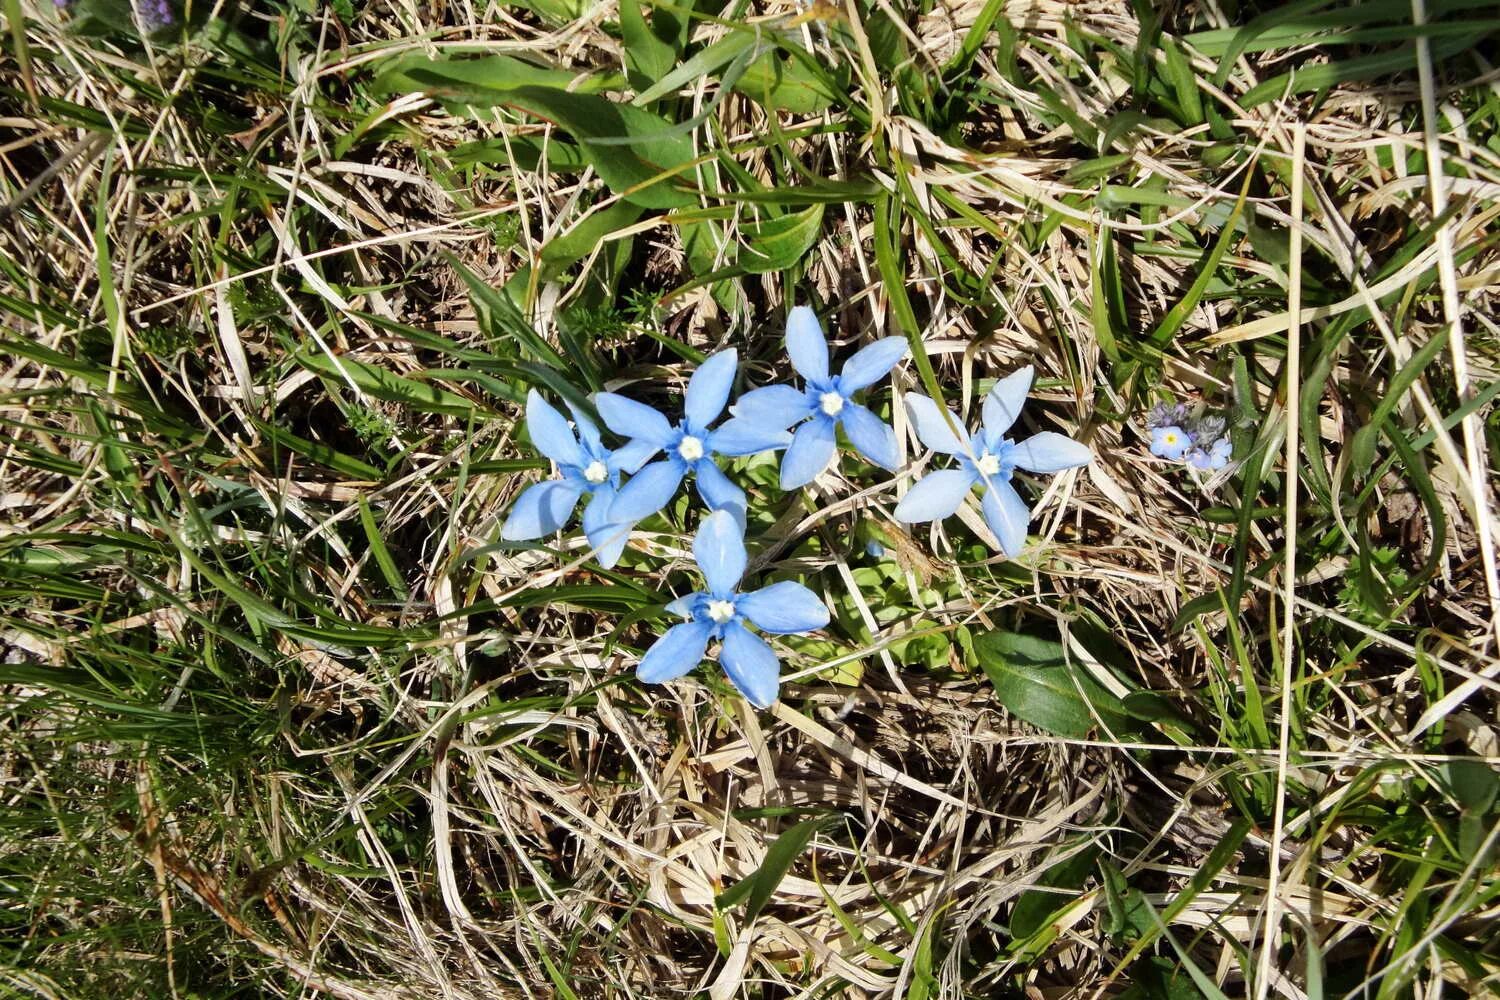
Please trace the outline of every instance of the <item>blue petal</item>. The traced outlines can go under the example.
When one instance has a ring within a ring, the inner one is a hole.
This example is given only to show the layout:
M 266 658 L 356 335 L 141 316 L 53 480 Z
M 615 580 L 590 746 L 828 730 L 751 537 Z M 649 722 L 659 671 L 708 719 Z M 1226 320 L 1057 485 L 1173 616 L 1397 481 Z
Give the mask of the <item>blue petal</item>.
M 574 424 L 585 451 L 592 457 L 606 454 L 598 427 L 589 417 L 570 402 L 567 402 L 568 408 L 573 418 Z
M 909 345 L 904 337 L 888 337 L 874 342 L 861 349 L 846 361 L 840 375 L 840 386 L 844 393 L 849 394 L 872 384 L 885 375 L 908 353 Z
M 526 423 L 528 431 L 533 443 L 539 452 L 560 465 L 579 467 L 587 464 L 576 437 L 563 416 L 534 389 L 528 392 Z
M 661 448 L 667 447 L 673 440 L 673 429 L 667 418 L 654 408 L 615 393 L 604 392 L 596 395 L 595 405 L 606 425 L 615 433 L 627 439 L 643 439 Z
M 785 452 L 781 467 L 780 484 L 783 491 L 799 488 L 813 481 L 832 461 L 836 449 L 835 423 L 823 415 L 797 427 L 790 445 Z
M 678 678 L 690 671 L 702 661 L 713 626 L 711 623 L 693 621 L 673 626 L 647 650 L 637 667 L 637 678 L 644 683 L 657 684 Z
M 850 444 L 862 455 L 874 464 L 888 470 L 895 470 L 899 465 L 899 451 L 894 431 L 866 408 L 855 403 L 846 403 L 840 415 L 844 430 Z
M 794 367 L 808 382 L 822 382 L 828 378 L 828 345 L 815 313 L 808 306 L 798 306 L 792 310 L 788 318 L 786 332 L 786 350 Z
M 895 509 L 894 516 L 897 520 L 910 523 L 945 519 L 956 511 L 977 480 L 973 473 L 965 469 L 950 469 L 932 472 L 916 482 Z
M 983 402 L 982 417 L 985 430 L 992 434 L 1001 435 L 1014 424 L 1025 402 L 1033 381 L 1034 371 L 1033 366 L 1026 366 L 997 382 Z
M 734 417 L 752 420 L 762 425 L 786 429 L 815 411 L 816 407 L 809 399 L 807 393 L 785 384 L 778 384 L 755 389 L 740 396 L 729 410 Z
M 709 451 L 730 457 L 738 457 L 786 447 L 792 439 L 792 435 L 782 428 L 748 417 L 733 417 L 711 432 L 708 437 Z
M 659 511 L 675 494 L 687 468 L 680 463 L 670 460 L 663 460 L 644 467 L 622 486 L 615 498 L 610 515 L 618 520 L 636 522 Z
M 711 459 L 704 459 L 695 464 L 696 485 L 699 493 L 710 511 L 727 511 L 731 513 L 743 531 L 747 517 L 747 495 L 727 477 Z
M 688 424 L 698 428 L 705 428 L 720 416 L 727 402 L 737 369 L 737 353 L 733 348 L 714 353 L 700 365 L 691 378 L 685 393 L 684 413 Z
M 1012 453 L 1014 463 L 1018 468 L 1037 473 L 1052 473 L 1088 464 L 1093 456 L 1089 448 L 1059 433 L 1053 432 L 1041 432 L 1017 444 Z
M 704 518 L 695 536 L 693 547 L 694 557 L 706 581 L 708 592 L 715 597 L 726 599 L 733 593 L 745 571 L 747 558 L 743 540 L 743 530 L 729 511 L 717 510 Z
M 726 629 L 719 657 L 721 664 L 732 683 L 751 703 L 762 709 L 769 708 L 775 701 L 778 693 L 780 664 L 774 652 L 765 641 L 752 634 L 736 621 Z
M 582 488 L 572 482 L 563 480 L 550 480 L 531 485 L 519 496 L 501 530 L 501 538 L 510 542 L 539 538 L 556 532 L 567 522 L 582 492 Z
M 642 438 L 637 438 L 616 449 L 611 453 L 606 463 L 609 471 L 634 474 L 653 456 L 660 450 L 659 446 Z
M 584 531 L 595 552 L 595 557 L 602 568 L 609 569 L 617 563 L 629 539 L 632 525 L 628 522 L 620 522 L 612 519 L 611 508 L 615 495 L 613 490 L 598 490 L 585 508 L 582 521 Z
M 954 455 L 966 453 L 970 450 L 968 435 L 962 424 L 954 414 L 941 408 L 931 399 L 918 393 L 909 393 L 904 397 L 908 414 L 920 440 L 928 448 L 937 452 Z
M 669 613 L 688 618 L 692 618 L 694 605 L 700 597 L 708 596 L 701 592 L 693 592 L 673 600 L 664 609 Z
M 1010 483 L 992 479 L 982 501 L 982 509 L 986 523 L 999 540 L 1002 551 L 1010 558 L 1016 558 L 1024 549 L 1030 517 L 1030 510 Z
M 764 632 L 776 634 L 790 634 L 806 632 L 825 627 L 829 624 L 830 616 L 827 608 L 810 589 L 795 581 L 782 581 L 741 596 L 736 602 L 736 609 Z

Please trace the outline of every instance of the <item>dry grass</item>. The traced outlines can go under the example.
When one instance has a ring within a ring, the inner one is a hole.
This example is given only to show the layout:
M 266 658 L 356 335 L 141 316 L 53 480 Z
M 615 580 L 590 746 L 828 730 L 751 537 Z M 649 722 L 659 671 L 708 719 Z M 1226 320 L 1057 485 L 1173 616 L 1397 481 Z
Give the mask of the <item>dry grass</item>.
M 543 279 L 540 264 L 559 236 L 619 202 L 591 170 L 510 168 L 523 140 L 565 142 L 565 132 L 511 111 L 465 115 L 423 95 L 381 96 L 372 74 L 401 53 L 519 55 L 578 73 L 620 70 L 625 53 L 612 3 L 557 21 L 523 7 L 377 5 L 357 13 L 213 9 L 234 35 L 80 35 L 84 6 L 63 15 L 25 0 L 26 65 L 7 58 L 0 156 L 4 179 L 0 626 L 3 982 L 20 995 L 645 996 L 1049 997 L 1486 995 L 1496 987 L 1494 809 L 1467 801 L 1452 762 L 1499 763 L 1494 409 L 1460 407 L 1496 385 L 1497 90 L 1478 50 L 1251 104 L 1244 95 L 1281 72 L 1351 57 L 1311 35 L 1240 55 L 1216 81 L 1224 39 L 1191 33 L 1235 24 L 1213 6 L 1175 9 L 1165 23 L 1199 96 L 1229 131 L 1173 121 L 1122 60 L 1146 45 L 1145 67 L 1171 61 L 1121 2 L 1013 4 L 937 97 L 962 102 L 952 122 L 916 95 L 987 15 L 979 2 L 908 8 L 759 6 L 696 24 L 695 48 L 731 35 L 730 21 L 787 24 L 823 65 L 848 69 L 848 91 L 831 111 L 798 116 L 731 93 L 694 133 L 706 208 L 722 208 L 723 247 L 750 240 L 760 208 L 735 192 L 849 178 L 895 193 L 898 283 L 880 271 L 885 195 L 827 205 L 818 237 L 795 268 L 676 290 L 698 276 L 680 219 L 654 209 L 613 230 L 591 258 Z M 844 346 L 901 330 L 907 300 L 945 397 L 971 411 L 992 379 L 1025 362 L 1039 369 L 1030 420 L 1088 441 L 1098 460 L 1037 489 L 1032 548 L 1018 563 L 987 557 L 978 513 L 908 534 L 888 516 L 911 477 L 827 478 L 801 502 L 762 484 L 767 571 L 802 575 L 843 610 L 828 643 L 789 650 L 782 702 L 759 714 L 704 672 L 660 690 L 635 683 L 632 666 L 660 618 L 639 610 L 682 588 L 691 522 L 674 516 L 639 529 L 620 576 L 600 575 L 579 537 L 563 553 L 496 548 L 496 527 L 531 476 L 511 392 L 526 379 L 456 351 L 520 360 L 473 304 L 454 260 L 497 288 L 510 280 L 530 324 L 554 345 L 571 329 L 592 337 L 611 386 L 680 388 L 689 368 L 643 329 L 702 352 L 734 344 L 754 385 L 779 377 L 781 308 L 795 296 L 830 304 L 831 335 Z M 1048 734 L 1007 711 L 958 636 L 1058 628 L 1077 668 L 1115 693 L 1154 690 L 1177 712 L 1135 733 Z M 1205 482 L 1148 454 L 1143 411 L 1164 391 L 1235 416 L 1236 463 Z M 824 821 L 755 919 L 714 902 L 807 817 Z M 1147 336 L 1183 300 L 1226 219 L 1253 219 L 1165 344 Z M 472 408 L 456 416 L 383 391 L 369 369 L 440 387 Z M 1117 256 L 1124 327 L 1100 330 L 1105 250 Z M 889 580 L 873 585 L 863 542 L 874 525 L 889 542 Z M 718 77 L 707 73 L 684 92 L 682 117 L 710 108 Z M 1360 577 L 1412 580 L 1382 609 Z M 902 643 L 927 633 L 955 642 L 935 663 Z M 1447 343 L 1409 382 L 1396 373 L 1442 336 Z M 905 46 L 894 70 L 875 55 L 887 43 Z

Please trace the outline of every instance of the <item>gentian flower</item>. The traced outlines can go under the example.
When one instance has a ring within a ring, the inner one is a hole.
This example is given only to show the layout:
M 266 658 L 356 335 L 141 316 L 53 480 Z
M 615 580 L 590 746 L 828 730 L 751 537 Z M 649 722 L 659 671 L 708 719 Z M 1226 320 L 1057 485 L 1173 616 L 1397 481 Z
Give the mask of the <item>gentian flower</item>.
M 595 400 L 601 417 L 612 431 L 631 440 L 629 447 L 640 449 L 649 457 L 664 449 L 667 457 L 644 467 L 621 488 L 612 509 L 617 518 L 634 522 L 660 510 L 671 499 L 689 470 L 695 475 L 698 492 L 711 510 L 731 509 L 742 525 L 746 515 L 746 495 L 716 466 L 714 454 L 737 457 L 786 446 L 792 438 L 785 430 L 733 418 L 714 431 L 708 428 L 725 409 L 737 366 L 737 353 L 730 348 L 708 357 L 690 379 L 685 395 L 683 420 L 675 426 L 659 410 L 614 393 L 599 393 Z
M 799 488 L 813 481 L 833 461 L 836 449 L 836 427 L 841 424 L 851 446 L 873 464 L 893 471 L 899 465 L 899 454 L 893 429 L 864 407 L 852 401 L 852 394 L 884 377 L 908 352 L 907 340 L 896 336 L 875 341 L 848 358 L 839 375 L 829 375 L 829 347 L 814 311 L 806 306 L 794 307 L 788 319 L 785 340 L 791 363 L 807 382 L 801 392 L 790 385 L 770 385 L 744 394 L 730 410 L 737 418 L 767 430 L 783 430 L 811 417 L 796 430 L 781 465 L 780 484 L 784 490 Z
M 693 555 L 704 577 L 707 589 L 686 595 L 669 604 L 667 610 L 690 619 L 669 629 L 646 651 L 636 670 L 642 683 L 662 683 L 685 675 L 703 660 L 710 640 L 721 641 L 717 656 L 731 682 L 750 702 L 763 709 L 775 702 L 779 686 L 779 659 L 768 644 L 745 627 L 747 620 L 768 634 L 795 634 L 825 627 L 831 619 L 826 607 L 807 586 L 786 580 L 746 594 L 737 590 L 747 564 L 742 528 L 730 511 L 720 510 L 705 516 L 694 539 Z
M 1150 449 L 1153 455 L 1171 460 L 1179 460 L 1194 444 L 1194 438 L 1181 427 L 1176 425 L 1155 427 L 1152 431 L 1152 441 Z
M 998 381 L 983 403 L 982 429 L 971 438 L 951 411 L 944 412 L 928 397 L 913 393 L 906 395 L 906 405 L 919 438 L 931 450 L 956 457 L 959 467 L 931 472 L 915 483 L 893 512 L 897 520 L 908 522 L 939 520 L 954 514 L 972 488 L 983 483 L 986 489 L 982 501 L 983 516 L 1007 556 L 1014 559 L 1024 547 L 1031 511 L 1010 483 L 1015 468 L 1046 475 L 1087 464 L 1093 456 L 1087 447 L 1056 432 L 1040 432 L 1017 444 L 1005 435 L 1017 418 L 1032 383 L 1033 368 L 1028 366 Z
M 653 452 L 633 442 L 611 452 L 603 446 L 598 427 L 580 412 L 572 410 L 577 437 L 563 416 L 534 390 L 528 393 L 526 425 L 535 448 L 558 465 L 560 477 L 531 485 L 519 496 L 501 530 L 501 538 L 510 541 L 530 540 L 557 532 L 570 518 L 581 496 L 592 495 L 583 515 L 583 527 L 601 566 L 608 568 L 616 564 L 627 542 L 632 522 L 614 517 L 612 509 L 622 473 L 634 473 Z

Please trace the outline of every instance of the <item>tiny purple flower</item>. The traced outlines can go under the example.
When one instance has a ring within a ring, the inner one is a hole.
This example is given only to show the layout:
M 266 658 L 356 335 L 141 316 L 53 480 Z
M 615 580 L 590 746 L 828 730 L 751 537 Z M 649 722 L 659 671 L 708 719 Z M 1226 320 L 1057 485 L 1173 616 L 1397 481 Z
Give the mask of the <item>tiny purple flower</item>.
M 809 588 L 793 581 L 782 581 L 749 593 L 737 590 L 748 563 L 741 527 L 731 511 L 719 510 L 705 516 L 694 540 L 693 555 L 704 577 L 706 589 L 685 595 L 668 605 L 668 610 L 689 620 L 668 629 L 643 655 L 636 672 L 642 683 L 658 684 L 683 676 L 704 660 L 709 641 L 719 640 L 718 659 L 733 685 L 755 706 L 766 709 L 777 699 L 780 663 L 770 645 L 745 627 L 746 621 L 768 634 L 797 634 L 825 627 L 831 619 L 827 608 Z
M 155 33 L 171 27 L 176 23 L 176 16 L 169 0 L 137 0 L 136 10 L 142 26 L 147 33 Z
M 983 403 L 981 430 L 971 437 L 951 411 L 944 411 L 930 398 L 913 392 L 906 396 L 906 405 L 919 439 L 931 450 L 954 456 L 959 467 L 931 472 L 915 483 L 893 513 L 899 521 L 916 522 L 945 519 L 956 511 L 973 488 L 981 484 L 986 488 L 982 501 L 983 516 L 1007 556 L 1014 559 L 1024 548 L 1031 511 L 1010 483 L 1016 468 L 1045 475 L 1088 464 L 1093 455 L 1086 446 L 1056 432 L 1042 432 L 1018 443 L 1005 436 L 1015 422 L 1029 392 L 1034 373 L 1030 365 L 998 381 Z
M 1232 445 L 1228 437 L 1222 437 L 1217 440 L 1206 450 L 1200 447 L 1193 448 L 1187 455 L 1187 461 L 1192 467 L 1201 471 L 1216 471 L 1222 469 L 1228 464 L 1232 451 Z

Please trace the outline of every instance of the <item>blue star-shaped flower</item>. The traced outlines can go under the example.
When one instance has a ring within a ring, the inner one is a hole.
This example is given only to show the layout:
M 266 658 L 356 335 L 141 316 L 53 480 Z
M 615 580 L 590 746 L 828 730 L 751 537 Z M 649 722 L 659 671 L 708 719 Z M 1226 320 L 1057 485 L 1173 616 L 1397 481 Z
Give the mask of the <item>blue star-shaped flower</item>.
M 1017 444 L 1005 435 L 1017 418 L 1031 386 L 1034 372 L 1030 365 L 997 382 L 983 403 L 981 431 L 971 438 L 951 411 L 944 412 L 928 397 L 913 393 L 906 396 L 906 406 L 919 438 L 929 449 L 956 457 L 959 467 L 932 472 L 916 482 L 894 511 L 896 519 L 906 522 L 941 520 L 954 513 L 974 486 L 983 484 L 982 513 L 1007 557 L 1015 558 L 1024 547 L 1031 512 L 1010 482 L 1015 469 L 1048 474 L 1087 464 L 1093 456 L 1087 447 L 1056 432 L 1041 432 Z
M 717 511 L 705 516 L 695 537 L 692 551 L 705 580 L 706 590 L 685 595 L 668 605 L 668 610 L 690 619 L 669 629 L 644 653 L 636 672 L 643 683 L 662 683 L 684 675 L 703 660 L 710 640 L 720 640 L 718 659 L 732 683 L 752 704 L 765 709 L 777 699 L 780 662 L 768 643 L 745 628 L 746 620 L 768 634 L 796 634 L 824 627 L 831 621 L 827 608 L 809 588 L 793 581 L 782 581 L 749 593 L 737 591 L 747 563 L 742 529 L 730 511 Z
M 534 389 L 528 393 L 526 426 L 535 448 L 558 465 L 559 477 L 531 485 L 519 496 L 501 530 L 501 538 L 510 541 L 530 540 L 552 534 L 566 524 L 583 494 L 592 495 L 583 515 L 583 527 L 602 567 L 609 568 L 617 562 L 627 542 L 632 521 L 615 517 L 612 509 L 622 473 L 633 473 L 653 452 L 633 442 L 613 451 L 604 447 L 597 426 L 580 412 L 572 410 L 577 437 L 565 418 Z
M 716 430 L 708 429 L 725 408 L 736 371 L 737 355 L 733 348 L 709 356 L 692 376 L 685 394 L 683 420 L 674 426 L 659 410 L 614 393 L 599 393 L 594 401 L 607 427 L 631 441 L 627 446 L 644 450 L 648 458 L 663 449 L 667 457 L 642 468 L 620 490 L 612 509 L 614 517 L 635 522 L 660 510 L 673 497 L 686 473 L 693 471 L 700 496 L 711 510 L 731 510 L 742 525 L 746 515 L 746 494 L 726 477 L 713 459 L 714 454 L 736 457 L 787 446 L 792 437 L 782 428 L 772 428 L 737 419 L 728 420 Z
M 836 427 L 841 424 L 850 444 L 871 463 L 893 471 L 900 462 L 894 431 L 862 405 L 852 402 L 851 395 L 884 377 L 909 351 L 905 338 L 885 338 L 868 345 L 849 358 L 839 375 L 829 375 L 829 347 L 813 309 L 803 305 L 793 309 L 787 321 L 786 347 L 793 366 L 806 379 L 806 387 L 800 391 L 790 385 L 770 385 L 744 394 L 730 410 L 737 418 L 769 431 L 789 428 L 809 417 L 796 431 L 783 458 L 779 483 L 784 490 L 797 489 L 811 482 L 833 461 L 836 449 Z

